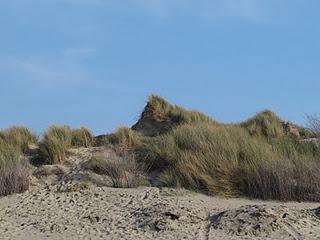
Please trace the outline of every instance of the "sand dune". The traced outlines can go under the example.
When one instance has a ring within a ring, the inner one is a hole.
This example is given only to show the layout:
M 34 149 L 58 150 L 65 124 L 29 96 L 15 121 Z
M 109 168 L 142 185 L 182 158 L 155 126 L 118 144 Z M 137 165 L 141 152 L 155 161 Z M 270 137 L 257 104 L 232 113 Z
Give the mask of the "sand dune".
M 274 239 L 320 239 L 320 209 L 318 203 L 301 203 L 291 202 L 287 203 L 242 199 L 230 199 L 207 196 L 183 190 L 174 189 L 145 187 L 134 189 L 116 189 L 100 184 L 107 181 L 81 168 L 82 162 L 93 154 L 97 149 L 82 149 L 74 151 L 68 162 L 62 166 L 55 166 L 35 170 L 35 175 L 32 180 L 33 185 L 30 190 L 22 194 L 11 195 L 0 199 L 0 233 L 1 239 L 141 239 Z

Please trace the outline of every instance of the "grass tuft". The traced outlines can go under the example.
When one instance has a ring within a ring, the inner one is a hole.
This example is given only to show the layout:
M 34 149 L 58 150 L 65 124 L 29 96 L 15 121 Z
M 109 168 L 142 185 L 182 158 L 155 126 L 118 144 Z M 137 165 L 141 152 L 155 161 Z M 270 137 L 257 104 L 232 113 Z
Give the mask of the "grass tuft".
M 66 126 L 58 126 L 54 125 L 49 127 L 39 145 L 39 158 L 43 160 L 45 163 L 50 164 L 56 164 L 65 161 L 67 157 L 67 151 L 71 148 L 72 140 L 72 131 L 70 127 Z
M 133 154 L 126 154 L 128 155 L 116 158 L 94 157 L 87 164 L 87 168 L 92 171 L 98 174 L 102 175 L 107 175 L 111 179 L 112 187 L 119 188 L 131 188 L 140 186 L 145 183 L 145 178 L 143 168 L 137 163 Z
M 27 167 L 27 163 L 21 159 L 21 150 L 19 146 L 8 142 L 0 138 L 0 196 L 5 196 L 14 193 L 21 193 L 29 188 L 29 173 Z
M 188 111 L 181 107 L 171 104 L 164 99 L 158 96 L 152 95 L 149 99 L 148 103 L 145 108 L 139 120 L 132 128 L 140 133 L 145 136 L 155 136 L 166 133 L 171 130 L 180 125 L 185 124 L 199 122 L 217 124 L 214 120 L 203 114 L 197 111 Z
M 28 149 L 29 144 L 32 144 L 37 143 L 38 140 L 36 136 L 29 128 L 21 126 L 14 126 L 12 127 L 7 129 L 0 133 L 0 138 L 4 140 L 8 143 L 17 147 L 19 151 L 23 152 L 21 153 L 26 153 Z
M 142 137 L 139 133 L 129 128 L 125 127 L 121 127 L 117 129 L 115 133 L 109 135 L 108 138 L 108 143 L 113 144 L 115 147 L 115 151 L 120 155 L 125 154 L 140 146 L 142 143 L 141 141 Z
M 87 147 L 85 148 L 92 147 L 94 144 L 94 137 L 92 133 L 88 128 L 82 127 L 78 129 L 72 129 L 72 133 L 71 131 L 72 136 L 71 145 L 74 147 Z
M 68 150 L 73 147 L 92 147 L 94 144 L 94 138 L 90 130 L 86 128 L 82 127 L 78 129 L 72 129 L 68 126 L 63 126 L 53 125 L 48 128 L 39 144 L 39 154 L 37 157 L 37 161 L 44 162 L 48 164 L 55 164 L 60 163 L 66 160 L 68 156 Z
M 273 138 L 283 137 L 285 133 L 284 124 L 284 122 L 273 112 L 269 110 L 267 110 L 260 113 L 259 113 L 254 117 L 242 123 L 241 126 L 245 128 L 249 131 L 251 135 L 256 136 L 263 136 Z
M 161 97 L 160 96 L 152 95 L 149 99 L 149 105 L 155 110 L 157 117 L 161 119 L 162 121 L 165 120 L 169 120 L 173 123 L 183 124 L 187 123 L 202 122 L 209 122 L 211 123 L 216 122 L 209 117 L 197 111 L 192 110 L 192 111 L 185 110 L 184 108 L 174 105 L 171 104 Z

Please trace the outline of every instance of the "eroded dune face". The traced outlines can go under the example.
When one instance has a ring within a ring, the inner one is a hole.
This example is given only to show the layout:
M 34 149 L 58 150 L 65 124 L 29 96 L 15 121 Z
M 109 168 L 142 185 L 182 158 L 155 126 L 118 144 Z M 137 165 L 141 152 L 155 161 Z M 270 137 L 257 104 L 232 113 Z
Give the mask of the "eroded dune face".
M 150 103 L 148 103 L 145 108 L 139 120 L 132 128 L 132 129 L 137 131 L 146 136 L 156 136 L 169 131 L 170 130 L 179 123 L 174 122 L 169 119 L 164 119 L 158 112 L 156 108 Z
M 110 188 L 111 181 L 105 176 L 100 175 L 88 170 L 85 163 L 95 155 L 108 155 L 108 157 L 115 157 L 112 150 L 103 148 L 73 149 L 67 162 L 59 165 L 44 166 L 40 169 L 35 169 L 31 189 L 25 193 L 6 197 L 0 199 L 0 233 L 1 239 L 320 239 L 320 209 L 318 203 L 284 203 L 242 199 L 228 199 L 206 196 L 184 190 L 146 187 L 128 189 Z

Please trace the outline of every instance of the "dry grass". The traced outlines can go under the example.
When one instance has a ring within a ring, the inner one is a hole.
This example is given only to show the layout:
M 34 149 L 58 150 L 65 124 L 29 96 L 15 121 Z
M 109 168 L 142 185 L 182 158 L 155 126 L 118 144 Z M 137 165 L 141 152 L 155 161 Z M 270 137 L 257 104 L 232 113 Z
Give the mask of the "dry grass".
M 249 134 L 243 129 L 235 127 L 225 127 L 208 124 L 190 124 L 180 126 L 169 133 L 155 138 L 150 138 L 145 140 L 144 147 L 138 150 L 142 161 L 146 161 L 150 165 L 152 170 L 163 169 L 160 180 L 164 186 L 175 187 L 181 187 L 204 192 L 211 195 L 216 194 L 233 195 L 234 191 L 232 175 L 242 158 L 249 161 L 249 157 L 253 158 L 257 157 L 262 158 L 271 154 L 271 147 L 268 148 L 267 143 L 261 143 L 250 138 Z
M 264 162 L 260 162 L 254 165 L 242 165 L 238 174 L 240 178 L 237 185 L 243 195 L 255 198 L 268 199 L 274 199 L 286 201 L 290 200 L 303 201 L 320 201 L 320 177 L 319 162 L 313 161 L 309 161 L 305 162 L 301 161 L 296 164 L 287 159 L 281 159 L 283 160 L 273 161 L 270 165 Z
M 9 195 L 15 193 L 21 193 L 29 189 L 29 172 L 27 168 L 23 165 L 17 165 L 17 166 L 5 168 L 0 168 L 0 196 L 4 196 Z
M 273 112 L 269 110 L 264 111 L 259 113 L 255 116 L 240 124 L 240 126 L 248 130 L 252 136 L 261 136 L 269 138 L 280 138 L 289 136 L 290 137 L 303 138 L 301 139 L 311 138 L 313 134 L 310 130 L 291 123 L 284 121 L 280 118 Z
M 113 187 L 118 188 L 128 188 L 137 187 L 141 185 L 145 182 L 145 178 L 143 168 L 136 161 L 132 154 L 117 158 L 111 158 L 95 157 L 90 160 L 87 164 L 87 168 L 98 174 L 103 174 L 108 176 L 111 180 Z
M 72 138 L 72 132 L 70 127 L 66 126 L 55 126 L 55 125 L 49 127 L 39 145 L 39 158 L 43 161 L 48 164 L 56 164 L 66 160 L 67 156 L 67 151 L 71 148 Z
M 159 118 L 163 121 L 170 121 L 173 123 L 182 124 L 187 123 L 202 122 L 206 122 L 215 123 L 215 121 L 209 117 L 197 111 L 192 110 L 192 111 L 185 110 L 184 108 L 174 105 L 172 105 L 163 98 L 159 96 L 153 95 L 149 97 L 149 105 L 154 109 L 157 116 Z
M 159 180 L 162 186 L 175 187 L 181 187 L 205 193 L 210 195 L 243 196 L 265 199 L 320 201 L 320 149 L 311 141 L 303 141 L 304 137 L 315 135 L 320 136 L 320 121 L 316 118 L 309 118 L 312 133 L 308 130 L 285 122 L 271 111 L 265 111 L 240 124 L 232 125 L 220 124 L 201 113 L 194 111 L 188 111 L 180 107 L 172 105 L 165 100 L 157 96 L 151 96 L 147 106 L 152 110 L 146 112 L 144 121 L 140 121 L 139 129 L 144 129 L 143 124 L 147 124 L 149 129 L 155 126 L 159 128 L 158 134 L 145 136 L 131 129 L 124 127 L 119 128 L 115 133 L 105 136 L 101 141 L 113 146 L 109 149 L 114 155 L 97 156 L 89 161 L 88 168 L 97 173 L 109 176 L 114 187 L 136 187 L 145 182 L 145 169 L 159 172 Z M 24 152 L 29 143 L 36 142 L 36 137 L 27 128 L 15 127 L 4 131 L 0 132 L 0 195 L 4 195 L 25 190 L 28 186 L 27 172 L 23 162 L 21 162 L 20 154 Z M 45 163 L 54 164 L 65 161 L 68 156 L 68 150 L 72 147 L 90 147 L 94 145 L 94 137 L 87 128 L 73 129 L 67 126 L 50 126 L 39 144 L 39 156 Z M 148 113 L 152 115 L 150 122 Z
M 29 128 L 21 126 L 14 126 L 5 130 L 0 133 L 0 137 L 8 143 L 13 145 L 17 147 L 21 152 L 26 153 L 28 149 L 28 145 L 33 143 L 37 143 L 38 140 L 36 136 Z
M 283 137 L 285 134 L 284 123 L 276 114 L 269 110 L 268 110 L 258 113 L 258 114 L 252 118 L 242 123 L 241 126 L 245 128 L 249 131 L 251 135 L 258 136 L 262 136 L 274 138 L 279 137 Z
M 159 120 L 171 122 L 179 122 L 175 127 L 164 133 L 157 136 L 151 137 L 136 135 L 142 143 L 134 147 L 138 161 L 150 167 L 151 171 L 160 171 L 159 179 L 163 186 L 176 187 L 182 187 L 212 195 L 237 196 L 241 195 L 258 198 L 267 199 L 320 201 L 320 156 L 319 149 L 311 142 L 305 142 L 301 140 L 310 133 L 307 130 L 284 121 L 271 111 L 265 111 L 258 114 L 253 118 L 241 124 L 235 125 L 218 124 L 202 114 L 198 115 L 170 104 L 162 98 L 151 96 L 148 106 L 154 106 L 153 113 L 158 112 Z
M 115 133 L 108 135 L 107 140 L 106 138 L 107 143 L 112 145 L 116 153 L 120 156 L 125 156 L 130 153 L 135 149 L 140 146 L 141 146 L 142 142 L 141 143 L 142 136 L 137 132 L 129 128 L 125 127 L 121 127 L 117 129 Z
M 0 138 L 0 196 L 8 195 L 14 193 L 19 193 L 24 191 L 29 188 L 29 172 L 26 165 L 27 163 L 21 159 L 21 149 L 16 145 L 7 142 Z
M 140 145 L 141 143 L 141 139 L 138 133 L 129 128 L 125 127 L 119 127 L 114 134 L 110 135 L 109 140 L 109 142 L 113 144 L 120 145 L 126 148 L 131 149 Z
M 244 129 L 238 126 L 220 126 L 199 123 L 183 125 L 166 134 L 153 138 L 145 138 L 143 146 L 136 150 L 140 161 L 150 165 L 152 170 L 161 170 L 160 179 L 163 186 L 176 187 L 182 187 L 215 195 L 237 196 L 242 195 L 265 199 L 298 200 L 320 200 L 320 155 L 315 146 L 311 143 L 302 142 L 289 138 L 270 140 L 260 137 L 253 137 Z
M 94 138 L 90 130 L 84 127 L 77 129 L 72 129 L 68 126 L 61 126 L 53 125 L 48 128 L 39 144 L 39 154 L 37 157 L 37 161 L 44 162 L 48 164 L 56 164 L 62 162 L 66 160 L 68 156 L 68 150 L 73 147 L 90 147 L 94 145 Z
M 92 147 L 94 144 L 94 137 L 92 133 L 88 128 L 82 127 L 78 129 L 72 129 L 71 135 L 72 133 L 72 138 L 71 145 L 74 147 L 87 147 L 85 148 Z

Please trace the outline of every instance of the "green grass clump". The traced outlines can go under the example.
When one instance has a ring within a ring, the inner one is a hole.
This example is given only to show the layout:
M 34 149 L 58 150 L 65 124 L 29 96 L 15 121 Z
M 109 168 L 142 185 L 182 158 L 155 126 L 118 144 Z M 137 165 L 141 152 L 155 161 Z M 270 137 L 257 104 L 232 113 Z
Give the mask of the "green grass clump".
M 5 133 L 2 131 L 0 131 L 0 140 L 5 140 Z
M 14 126 L 5 130 L 0 133 L 0 138 L 4 139 L 4 140 L 12 145 L 16 146 L 22 153 L 26 153 L 28 149 L 28 145 L 34 143 L 32 144 L 37 143 L 38 140 L 35 134 L 28 128 L 21 126 Z
M 141 141 L 142 137 L 139 133 L 129 128 L 125 127 L 121 127 L 116 130 L 116 132 L 108 136 L 108 142 L 116 146 L 121 151 L 129 151 L 134 149 L 141 145 Z
M 288 137 L 302 139 L 306 139 L 311 138 L 315 135 L 310 130 L 296 125 L 289 122 L 284 121 L 280 118 L 273 112 L 269 110 L 264 111 L 259 113 L 255 116 L 240 124 L 240 126 L 248 130 L 252 136 L 261 136 L 269 138 L 277 138 Z
M 72 129 L 71 135 L 72 133 L 72 138 L 71 143 L 73 147 L 87 147 L 85 148 L 92 147 L 94 144 L 94 137 L 91 131 L 88 129 L 84 127 L 82 127 L 78 129 Z
M 68 150 L 73 147 L 92 147 L 94 144 L 94 138 L 90 130 L 86 128 L 82 127 L 78 129 L 72 129 L 68 126 L 61 126 L 53 125 L 48 128 L 39 144 L 39 156 L 37 156 L 37 161 L 44 162 L 48 164 L 55 164 L 60 163 L 66 160 L 68 156 Z
M 260 113 L 259 113 L 254 117 L 242 123 L 241 122 L 241 126 L 245 128 L 249 131 L 251 135 L 256 136 L 263 136 L 273 138 L 282 137 L 285 135 L 284 122 L 273 112 L 269 110 L 267 110 Z
M 315 159 L 319 158 L 319 148 L 314 144 L 312 142 L 304 141 L 300 139 L 289 137 L 288 136 L 278 139 L 268 139 L 268 142 L 282 154 L 285 158 L 292 159 L 304 159 L 305 157 Z
M 320 178 L 319 161 L 296 161 L 289 159 L 283 159 L 279 160 L 275 160 L 271 162 L 256 162 L 251 165 L 243 165 L 239 168 L 237 186 L 242 195 L 255 198 L 268 199 L 274 199 L 286 201 L 292 200 L 297 201 L 320 201 Z
M 250 138 L 250 135 L 242 128 L 231 126 L 227 127 L 199 123 L 183 125 L 164 135 L 146 140 L 143 148 L 139 149 L 140 157 L 150 165 L 151 169 L 163 169 L 163 173 L 160 176 L 160 180 L 164 186 L 175 187 L 181 187 L 204 192 L 211 195 L 218 194 L 230 195 L 234 194 L 235 190 L 233 183 L 232 175 L 236 170 L 240 161 L 252 161 L 272 157 L 272 148 L 265 142 L 260 142 Z
M 72 144 L 72 131 L 70 127 L 66 126 L 56 126 L 54 125 L 49 127 L 39 145 L 39 158 L 48 164 L 56 164 L 65 161 L 67 157 L 67 151 L 71 148 Z
M 139 132 L 143 135 L 152 137 L 166 133 L 178 126 L 185 124 L 198 123 L 198 122 L 215 124 L 218 125 L 218 123 L 209 117 L 197 111 L 188 111 L 183 108 L 176 105 L 172 105 L 164 99 L 158 96 L 152 95 L 149 100 L 141 115 L 139 121 L 131 128 Z
M 148 104 L 151 106 L 154 111 L 155 116 L 160 120 L 163 121 L 170 121 L 173 123 L 182 124 L 186 123 L 203 122 L 208 122 L 212 123 L 216 121 L 207 116 L 197 111 L 189 111 L 184 109 L 184 108 L 174 105 L 171 104 L 161 97 L 159 96 L 153 95 L 151 96 L 150 96 Z
M 21 193 L 29 188 L 29 171 L 27 166 L 27 162 L 22 158 L 22 154 L 26 153 L 28 149 L 29 144 L 37 143 L 37 138 L 33 132 L 29 129 L 25 127 L 19 126 L 15 126 L 4 130 L 0 132 L 0 196 L 5 196 L 14 193 Z
M 10 143 L 7 142 L 7 141 L 0 139 L 0 167 L 4 168 L 14 166 L 20 163 L 20 157 L 21 153 L 19 147 Z
M 21 193 L 29 188 L 29 173 L 26 164 L 26 162 L 21 159 L 21 151 L 20 146 L 9 143 L 5 139 L 0 138 L 0 196 L 8 195 L 14 193 Z

